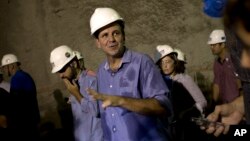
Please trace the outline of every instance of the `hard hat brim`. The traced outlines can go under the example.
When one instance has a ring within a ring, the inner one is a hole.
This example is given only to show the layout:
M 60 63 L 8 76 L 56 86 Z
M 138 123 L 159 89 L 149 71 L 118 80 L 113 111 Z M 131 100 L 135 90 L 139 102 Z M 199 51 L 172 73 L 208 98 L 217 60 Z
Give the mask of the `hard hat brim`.
M 59 66 L 55 67 L 54 66 L 51 72 L 52 73 L 57 73 L 58 72 L 64 67 L 77 56 L 74 55 L 70 57 L 70 59 L 69 57 L 67 61 L 65 61 L 65 63 Z

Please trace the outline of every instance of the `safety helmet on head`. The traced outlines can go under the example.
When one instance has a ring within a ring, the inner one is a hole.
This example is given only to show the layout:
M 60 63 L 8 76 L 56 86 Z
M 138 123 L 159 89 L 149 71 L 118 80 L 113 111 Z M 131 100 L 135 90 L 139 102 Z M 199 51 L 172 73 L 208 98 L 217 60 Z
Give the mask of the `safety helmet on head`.
M 71 48 L 65 45 L 61 45 L 63 46 L 60 46 L 51 51 L 50 58 L 50 62 L 52 66 L 52 73 L 55 73 L 59 71 L 72 60 L 75 56 L 75 54 L 73 54 L 73 52 Z
M 83 55 L 78 51 L 73 51 L 73 53 L 77 58 L 78 60 L 83 59 Z
M 182 61 L 186 63 L 186 57 L 184 53 L 179 49 L 174 49 L 174 52 L 178 53 L 177 54 L 177 59 L 180 61 Z
M 1 66 L 9 65 L 10 64 L 15 63 L 17 63 L 15 62 L 20 63 L 16 55 L 12 54 L 7 54 L 3 56 L 2 60 L 1 64 L 2 62 Z
M 156 63 L 161 59 L 167 55 L 171 54 L 172 53 L 176 54 L 178 53 L 174 52 L 174 50 L 171 46 L 167 45 L 159 45 L 156 47 L 155 62 Z
M 209 38 L 208 42 L 206 43 L 210 44 L 214 44 L 219 43 L 226 42 L 226 37 L 224 31 L 225 30 L 215 29 L 217 30 L 213 30 L 210 35 Z
M 119 15 L 120 14 L 113 9 L 111 8 L 96 8 L 94 12 L 91 17 L 90 21 L 91 35 L 93 35 L 96 31 L 105 26 L 116 21 L 120 21 L 119 20 L 124 22 L 123 18 Z

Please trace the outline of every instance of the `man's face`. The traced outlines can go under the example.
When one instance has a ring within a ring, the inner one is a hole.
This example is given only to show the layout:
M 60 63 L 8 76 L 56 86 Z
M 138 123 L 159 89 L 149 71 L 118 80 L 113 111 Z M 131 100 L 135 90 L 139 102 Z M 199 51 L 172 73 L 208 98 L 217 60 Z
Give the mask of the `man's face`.
M 124 46 L 125 38 L 122 32 L 120 25 L 118 23 L 114 23 L 107 26 L 102 29 L 101 30 L 98 36 L 98 39 L 96 39 L 96 43 L 98 48 L 100 48 L 105 52 L 107 56 L 112 57 L 120 57 L 124 50 Z
M 222 43 L 218 43 L 214 44 L 210 44 L 210 48 L 213 54 L 216 55 L 220 55 L 221 51 L 222 53 L 223 48 Z
M 67 79 L 71 81 L 71 80 L 75 79 L 73 78 L 74 76 L 74 69 L 72 65 L 71 67 L 68 63 L 67 65 L 63 67 L 60 71 L 57 72 L 58 75 L 59 73 L 59 77 L 63 79 Z

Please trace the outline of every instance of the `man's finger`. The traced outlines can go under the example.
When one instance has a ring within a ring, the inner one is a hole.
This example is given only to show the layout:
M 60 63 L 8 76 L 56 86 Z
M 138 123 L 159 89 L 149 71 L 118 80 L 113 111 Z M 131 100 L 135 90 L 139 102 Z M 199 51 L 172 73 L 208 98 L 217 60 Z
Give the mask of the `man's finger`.
M 221 107 L 220 106 L 216 106 L 214 112 L 208 115 L 207 118 L 209 121 L 216 122 L 218 119 L 221 112 Z
M 223 134 L 227 134 L 230 128 L 230 125 L 224 125 L 224 129 L 225 128 L 223 132 Z
M 104 109 L 111 105 L 111 102 L 109 101 L 104 101 L 102 105 L 102 106 Z
M 91 89 L 90 88 L 86 88 L 86 92 L 90 95 L 92 96 L 94 94 L 91 93 Z
M 207 126 L 206 133 L 210 134 L 214 133 L 215 129 L 215 127 L 213 126 L 209 126 L 208 128 Z
M 224 130 L 224 126 L 218 126 L 215 131 L 214 134 L 214 136 L 218 137 L 220 134 L 221 136 L 221 134 Z
M 63 80 L 66 85 L 69 85 L 70 83 L 70 81 L 68 79 L 64 78 Z
M 88 93 L 90 95 L 94 98 L 99 100 L 100 98 L 100 96 L 98 95 L 101 95 L 94 90 L 90 88 L 87 88 L 86 90 Z

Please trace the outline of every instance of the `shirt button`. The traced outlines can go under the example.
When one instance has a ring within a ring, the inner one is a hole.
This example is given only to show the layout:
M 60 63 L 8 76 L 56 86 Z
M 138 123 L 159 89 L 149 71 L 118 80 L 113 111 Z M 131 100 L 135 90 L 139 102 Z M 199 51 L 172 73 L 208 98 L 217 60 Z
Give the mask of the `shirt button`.
M 116 75 L 114 74 L 116 73 L 111 73 L 112 76 Z
M 117 131 L 116 126 L 113 126 L 112 129 L 113 132 L 116 132 Z
M 112 113 L 112 117 L 114 117 L 114 113 Z
M 238 74 L 234 72 L 235 76 L 238 77 L 239 75 Z
M 112 85 L 108 86 L 111 88 L 112 88 Z

